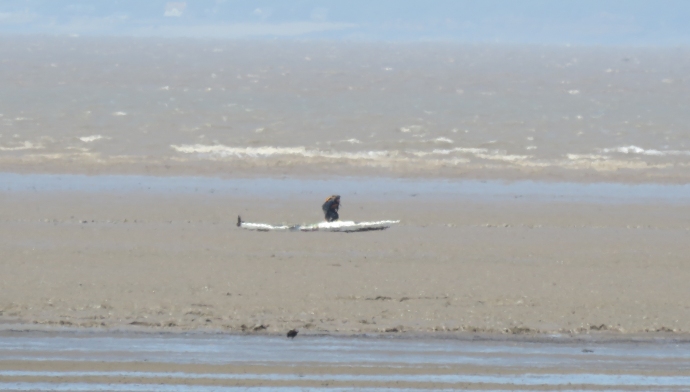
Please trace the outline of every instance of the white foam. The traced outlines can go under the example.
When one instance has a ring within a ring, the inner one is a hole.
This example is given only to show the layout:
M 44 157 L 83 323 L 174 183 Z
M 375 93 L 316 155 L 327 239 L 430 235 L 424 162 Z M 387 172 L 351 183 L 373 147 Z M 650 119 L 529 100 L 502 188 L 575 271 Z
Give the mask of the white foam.
M 113 116 L 125 116 L 128 114 L 125 112 L 120 111 L 112 113 Z
M 455 142 L 454 141 L 448 138 L 442 137 L 440 137 L 433 140 L 433 141 L 437 143 L 447 143 L 451 144 Z
M 44 147 L 39 145 L 35 145 L 31 142 L 29 141 L 25 141 L 21 144 L 16 146 L 0 146 L 0 151 L 13 151 L 26 150 L 37 149 L 41 149 Z
M 309 149 L 303 146 L 291 147 L 275 147 L 271 146 L 259 147 L 236 147 L 221 145 L 211 145 L 195 144 L 193 145 L 170 145 L 174 150 L 187 154 L 198 154 L 217 159 L 230 158 L 269 158 L 279 156 L 295 156 L 307 158 L 362 160 L 394 163 L 401 161 L 413 162 L 410 158 L 416 157 L 421 158 L 437 155 L 449 155 L 455 153 L 472 155 L 478 158 L 489 160 L 511 162 L 524 161 L 533 157 L 528 155 L 510 155 L 500 150 L 491 151 L 481 148 L 464 148 L 460 147 L 451 149 L 435 149 L 430 152 L 411 150 L 401 152 L 396 150 L 362 151 L 355 152 L 329 151 L 314 149 Z M 425 162 L 440 164 L 451 164 L 455 165 L 468 162 L 466 159 L 453 158 L 446 160 L 434 160 Z
M 533 157 L 528 155 L 519 155 L 497 154 L 474 154 L 479 158 L 491 160 L 498 160 L 511 162 L 518 161 L 524 161 Z
M 171 148 L 179 152 L 186 153 L 206 154 L 212 156 L 221 158 L 232 157 L 268 157 L 284 155 L 293 155 L 311 158 L 345 159 L 358 160 L 364 159 L 373 160 L 380 160 L 397 154 L 397 151 L 374 151 L 346 152 L 326 151 L 314 149 L 308 149 L 302 146 L 294 147 L 275 147 L 271 146 L 261 147 L 234 147 L 222 145 L 209 145 L 195 144 L 193 145 L 171 145 Z
M 87 136 L 79 137 L 79 141 L 80 140 L 83 142 L 88 143 L 93 142 L 97 140 L 103 139 L 104 137 L 100 135 L 90 135 L 92 136 Z
M 472 155 L 488 153 L 489 152 L 487 149 L 479 148 L 468 148 L 458 147 L 451 149 L 435 149 L 430 152 L 422 151 L 410 151 L 413 155 L 421 157 L 431 155 L 448 155 L 454 153 L 474 154 Z
M 423 131 L 423 127 L 419 125 L 411 125 L 409 126 L 404 126 L 399 128 L 400 132 L 405 133 L 413 133 Z
M 510 162 L 523 161 L 533 157 L 529 155 L 513 155 L 505 154 L 505 152 L 500 150 L 495 150 L 491 151 L 481 148 L 467 148 L 457 147 L 459 148 L 447 149 L 434 149 L 431 153 L 419 151 L 413 152 L 414 155 L 421 157 L 433 154 L 444 155 L 448 155 L 454 153 L 468 154 L 473 155 L 478 158 L 490 160 L 498 160 Z
M 465 148 L 459 147 L 451 150 L 449 151 L 456 152 L 472 154 L 478 154 L 487 153 L 488 151 L 487 149 L 481 148 Z M 435 154 L 445 150 L 434 150 Z
M 343 142 L 353 144 L 361 144 L 361 141 L 357 139 L 353 138 L 345 140 L 341 141 Z
M 606 157 L 599 158 L 595 155 L 589 156 L 585 155 L 577 157 L 577 154 L 568 154 L 570 160 L 564 161 L 555 161 L 548 166 L 553 166 L 574 169 L 592 169 L 598 171 L 616 171 L 622 169 L 637 169 L 637 170 L 654 168 L 659 169 L 667 168 L 673 165 L 669 164 L 652 164 L 642 161 L 632 161 L 609 159 Z
M 571 160 L 605 160 L 609 159 L 609 157 L 604 155 L 592 154 L 566 154 L 567 158 Z
M 690 151 L 684 150 L 664 150 L 664 151 L 652 149 L 646 149 L 633 145 L 628 146 L 619 147 L 611 148 L 605 148 L 600 150 L 601 152 L 608 153 L 612 153 L 635 154 L 652 156 L 683 155 L 690 155 Z
M 539 168 L 550 167 L 560 167 L 570 169 L 593 169 L 599 171 L 609 171 L 621 169 L 642 169 L 690 166 L 690 162 L 653 162 L 640 159 L 621 159 L 621 154 L 636 154 L 646 156 L 690 156 L 690 151 L 668 150 L 670 151 L 648 150 L 633 146 L 600 149 L 591 153 L 564 153 L 561 158 L 543 158 L 533 155 L 522 155 L 508 154 L 505 150 L 467 147 L 426 150 L 403 150 L 341 151 L 334 149 L 320 149 L 316 147 L 308 148 L 304 146 L 284 147 L 267 146 L 263 147 L 238 147 L 222 145 L 188 144 L 190 145 L 171 145 L 172 149 L 183 154 L 194 154 L 199 159 L 221 160 L 226 159 L 256 159 L 258 164 L 260 159 L 278 159 L 289 162 L 289 157 L 294 157 L 295 163 L 331 161 L 346 161 L 350 164 L 400 168 L 408 166 L 431 169 L 444 166 L 463 166 L 476 168 L 506 166 Z M 526 149 L 537 150 L 537 146 L 527 146 Z

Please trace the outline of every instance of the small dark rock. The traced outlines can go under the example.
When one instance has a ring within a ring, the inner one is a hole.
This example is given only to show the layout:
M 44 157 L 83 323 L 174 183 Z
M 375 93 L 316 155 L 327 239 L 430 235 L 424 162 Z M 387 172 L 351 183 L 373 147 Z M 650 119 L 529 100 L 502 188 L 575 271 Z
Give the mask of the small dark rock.
M 293 339 L 297 336 L 298 332 L 298 330 L 294 329 L 291 330 L 287 332 L 287 337 L 291 339 Z

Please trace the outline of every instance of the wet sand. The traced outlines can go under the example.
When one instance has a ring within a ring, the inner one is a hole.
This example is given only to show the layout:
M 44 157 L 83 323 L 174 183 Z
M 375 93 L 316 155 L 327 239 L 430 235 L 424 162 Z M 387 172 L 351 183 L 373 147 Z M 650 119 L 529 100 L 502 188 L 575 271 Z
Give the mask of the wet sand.
M 651 188 L 650 195 L 632 186 L 627 195 L 608 194 L 592 185 L 566 185 L 541 194 L 538 185 L 520 184 L 434 192 L 429 183 L 416 194 L 382 179 L 378 187 L 362 180 L 359 193 L 347 188 L 358 179 L 343 179 L 341 218 L 356 220 L 400 219 L 402 223 L 382 232 L 352 234 L 334 233 L 265 233 L 244 231 L 234 226 L 239 213 L 246 221 L 276 223 L 308 223 L 321 221 L 322 189 L 339 190 L 338 180 L 318 182 L 322 188 L 302 189 L 300 181 L 282 180 L 267 186 L 265 180 L 248 181 L 240 187 L 187 179 L 187 191 L 169 191 L 153 179 L 140 190 L 108 177 L 91 177 L 92 185 L 80 188 L 66 180 L 62 191 L 16 182 L 0 195 L 0 239 L 4 257 L 0 267 L 0 320 L 3 329 L 39 329 L 56 327 L 128 330 L 213 331 L 280 334 L 297 327 L 301 334 L 424 333 L 597 334 L 685 334 L 690 332 L 690 319 L 687 259 L 690 204 L 668 197 L 683 188 Z
M 205 334 L 9 333 L 0 333 L 0 387 L 4 390 L 200 391 L 279 390 L 381 390 L 389 388 L 409 390 L 616 390 L 620 391 L 685 390 L 690 386 L 690 347 L 688 341 L 653 341 L 637 338 L 624 341 L 589 337 L 573 340 L 543 337 L 538 339 L 470 337 L 449 339 L 361 337 L 351 338 L 299 336 L 294 341 L 282 337 Z

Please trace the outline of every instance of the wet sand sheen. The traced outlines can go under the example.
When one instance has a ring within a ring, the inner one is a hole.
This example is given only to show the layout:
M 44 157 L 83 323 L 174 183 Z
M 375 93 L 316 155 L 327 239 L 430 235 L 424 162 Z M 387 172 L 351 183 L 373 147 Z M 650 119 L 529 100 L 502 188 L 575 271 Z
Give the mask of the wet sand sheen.
M 525 390 L 561 390 L 568 388 L 579 390 L 680 390 L 690 386 L 690 353 L 687 341 L 659 340 L 655 341 L 635 340 L 624 342 L 601 339 L 569 340 L 543 338 L 535 341 L 516 339 L 410 339 L 303 337 L 293 341 L 281 337 L 224 335 L 63 333 L 6 333 L 0 334 L 0 387 L 11 390 L 140 390 L 178 387 L 184 391 L 206 390 L 213 387 L 224 389 L 262 386 L 284 390 L 299 388 L 331 391 L 349 387 L 379 389 L 384 388 L 423 389 L 443 389 L 502 390 L 507 388 Z

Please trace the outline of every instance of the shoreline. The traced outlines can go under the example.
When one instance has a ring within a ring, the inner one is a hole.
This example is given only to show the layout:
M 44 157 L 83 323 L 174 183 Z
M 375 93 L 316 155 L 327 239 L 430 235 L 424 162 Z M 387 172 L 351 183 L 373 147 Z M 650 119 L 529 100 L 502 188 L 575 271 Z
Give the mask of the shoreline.
M 298 337 L 314 339 L 352 339 L 394 341 L 448 341 L 463 342 L 530 343 L 571 344 L 581 343 L 600 344 L 690 344 L 690 331 L 638 332 L 599 331 L 575 333 L 565 332 L 527 332 L 516 334 L 508 332 L 464 331 L 410 331 L 388 332 L 362 332 L 358 333 L 300 330 Z M 155 337 L 238 338 L 285 338 L 285 332 L 247 332 L 224 330 L 202 329 L 180 330 L 151 327 L 120 327 L 114 328 L 41 326 L 21 323 L 13 324 L 1 323 L 0 328 L 0 337 L 52 336 L 71 337 L 121 337 L 138 338 Z

